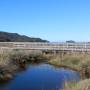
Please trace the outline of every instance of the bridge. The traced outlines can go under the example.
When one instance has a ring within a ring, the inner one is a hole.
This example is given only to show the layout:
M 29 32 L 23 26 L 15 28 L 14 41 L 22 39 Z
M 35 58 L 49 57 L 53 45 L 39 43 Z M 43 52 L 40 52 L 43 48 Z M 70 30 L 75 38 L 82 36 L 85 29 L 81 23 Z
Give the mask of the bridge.
M 55 51 L 65 51 L 80 52 L 90 52 L 90 42 L 74 42 L 76 43 L 72 42 L 74 43 L 66 42 L 0 42 L 0 49 L 18 49 L 33 50 L 43 50 L 41 51 L 45 50 L 50 51 L 48 50 Z

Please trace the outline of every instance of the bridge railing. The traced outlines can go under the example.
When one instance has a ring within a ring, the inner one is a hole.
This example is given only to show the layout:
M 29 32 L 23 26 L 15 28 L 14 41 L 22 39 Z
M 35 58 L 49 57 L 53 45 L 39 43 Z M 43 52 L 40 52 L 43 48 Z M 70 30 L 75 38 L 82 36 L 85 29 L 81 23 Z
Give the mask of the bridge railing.
M 86 42 L 82 42 L 72 43 L 61 42 L 57 43 L 53 42 L 55 43 L 51 42 L 53 43 L 49 42 L 44 42 L 46 43 L 42 42 L 0 42 L 0 47 L 16 48 L 19 49 L 19 48 L 22 49 L 20 48 L 25 49 L 36 49 L 45 50 L 43 49 L 50 50 L 68 50 L 79 51 L 77 50 L 81 51 L 79 50 L 84 51 L 90 51 L 90 43 Z

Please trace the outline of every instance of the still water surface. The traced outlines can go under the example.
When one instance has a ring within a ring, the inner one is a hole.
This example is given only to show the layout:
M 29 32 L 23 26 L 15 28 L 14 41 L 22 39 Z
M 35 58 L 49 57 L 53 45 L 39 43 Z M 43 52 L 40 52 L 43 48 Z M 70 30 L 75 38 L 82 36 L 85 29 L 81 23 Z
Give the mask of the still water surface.
M 0 85 L 0 90 L 60 90 L 60 87 L 61 89 L 63 85 L 65 80 L 70 80 L 68 81 L 73 80 L 79 80 L 79 75 L 78 73 L 71 70 L 66 69 L 62 68 L 57 68 L 51 65 L 47 64 L 40 64 L 38 65 L 30 65 L 28 69 L 24 71 L 19 73 L 15 78 L 6 84 L 2 85 Z

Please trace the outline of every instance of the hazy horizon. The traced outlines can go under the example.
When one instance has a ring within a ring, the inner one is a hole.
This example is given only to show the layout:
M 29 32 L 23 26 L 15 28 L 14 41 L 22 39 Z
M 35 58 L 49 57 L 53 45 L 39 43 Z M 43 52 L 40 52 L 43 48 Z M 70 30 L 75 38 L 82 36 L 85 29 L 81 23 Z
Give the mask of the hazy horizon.
M 79 41 L 90 41 L 90 0 L 1 0 L 0 3 L 0 31 L 10 32 L 14 33 L 18 33 L 22 35 L 26 35 L 30 37 L 36 37 L 51 41 L 52 43 L 53 41 L 57 42 L 70 40 Z

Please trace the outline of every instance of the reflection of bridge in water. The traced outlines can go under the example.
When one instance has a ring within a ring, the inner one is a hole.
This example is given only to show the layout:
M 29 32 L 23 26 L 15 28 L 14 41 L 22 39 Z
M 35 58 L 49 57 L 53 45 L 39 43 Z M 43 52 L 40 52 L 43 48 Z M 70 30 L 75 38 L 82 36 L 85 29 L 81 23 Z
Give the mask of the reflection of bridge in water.
M 55 51 L 64 51 L 79 52 L 90 52 L 90 43 L 88 42 L 79 42 L 73 43 L 59 42 L 0 42 L 0 48 L 7 49 L 7 48 L 12 49 L 19 49 L 34 50 L 41 50 L 44 51 L 42 50 L 50 51 L 48 50 Z

